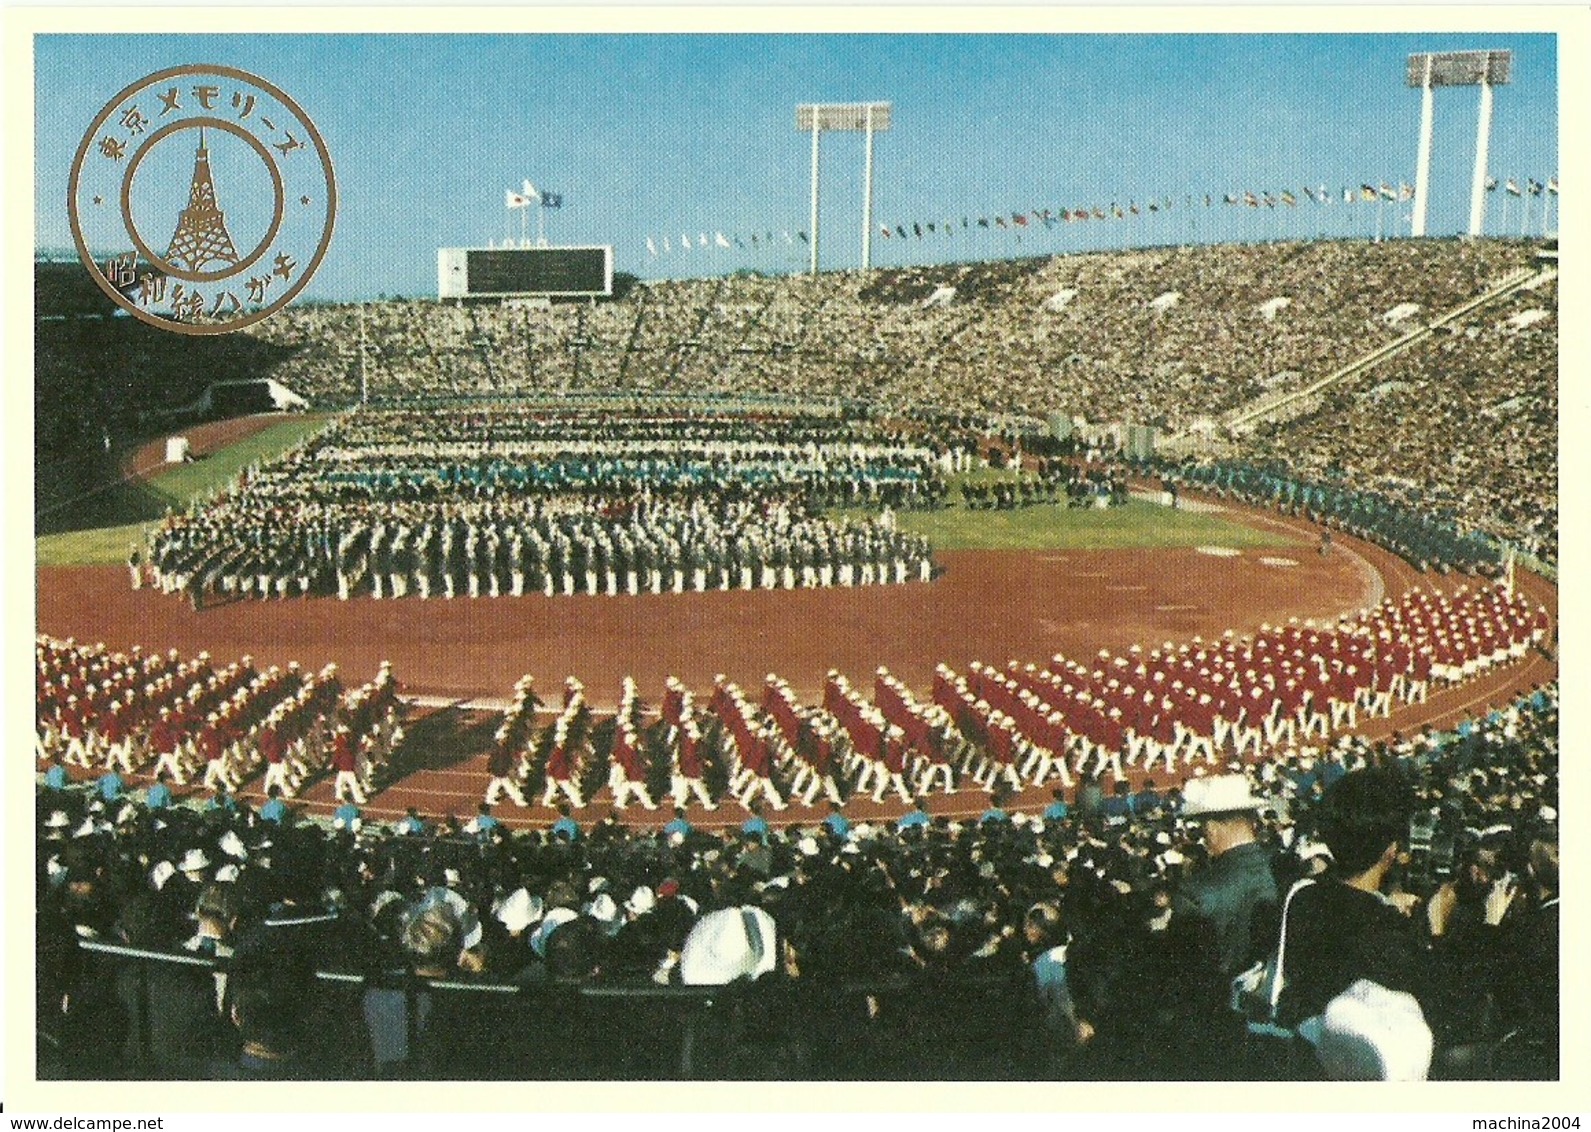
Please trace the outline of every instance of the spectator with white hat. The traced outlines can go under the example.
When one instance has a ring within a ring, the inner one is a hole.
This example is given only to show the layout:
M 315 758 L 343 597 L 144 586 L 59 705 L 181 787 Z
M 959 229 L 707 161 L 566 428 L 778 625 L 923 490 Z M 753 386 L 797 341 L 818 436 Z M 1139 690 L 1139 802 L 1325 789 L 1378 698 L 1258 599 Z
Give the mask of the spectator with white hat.
M 1253 795 L 1250 780 L 1241 773 L 1190 779 L 1184 787 L 1181 817 L 1200 826 L 1209 860 L 1180 884 L 1173 904 L 1175 915 L 1209 928 L 1216 968 L 1228 979 L 1245 969 L 1266 946 L 1255 942 L 1256 928 L 1267 928 L 1279 902 L 1269 851 L 1257 838 L 1257 816 L 1264 803 Z

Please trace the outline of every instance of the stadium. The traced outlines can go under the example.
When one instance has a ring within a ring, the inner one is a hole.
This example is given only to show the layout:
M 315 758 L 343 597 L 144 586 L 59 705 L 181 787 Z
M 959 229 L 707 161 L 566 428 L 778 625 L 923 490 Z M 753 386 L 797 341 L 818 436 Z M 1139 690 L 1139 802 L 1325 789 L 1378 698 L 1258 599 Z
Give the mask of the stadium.
M 437 250 L 437 298 L 298 302 L 231 334 L 179 335 L 123 312 L 68 252 L 35 262 L 37 1049 L 41 1079 L 422 1079 L 1094 1080 L 1557 1079 L 1557 242 L 1546 233 L 1557 178 L 1529 182 L 1542 233 L 1382 236 L 1380 209 L 1412 200 L 1423 227 L 1425 186 L 1345 186 L 1329 207 L 1376 209 L 1377 233 L 1193 240 L 1016 254 L 818 271 L 818 110 L 812 107 L 812 270 L 647 278 L 614 269 L 614 246 L 515 241 Z M 1299 207 L 1289 190 L 1002 215 L 997 227 L 1045 232 L 1186 208 L 1229 215 Z M 1261 969 L 1258 1006 L 1235 1010 L 1233 981 L 1274 954 L 1291 931 L 1290 981 Z M 867 220 L 883 241 L 923 228 Z M 527 183 L 508 208 L 550 204 Z

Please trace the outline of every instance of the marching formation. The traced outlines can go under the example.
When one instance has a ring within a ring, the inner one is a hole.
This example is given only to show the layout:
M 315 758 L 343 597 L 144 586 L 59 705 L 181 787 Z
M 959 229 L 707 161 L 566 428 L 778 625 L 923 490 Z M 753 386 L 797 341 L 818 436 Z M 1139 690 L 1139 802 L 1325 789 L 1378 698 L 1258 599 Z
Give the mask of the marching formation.
M 342 421 L 298 452 L 243 478 L 236 489 L 187 514 L 170 516 L 151 541 L 147 570 L 162 592 L 186 594 L 197 608 L 214 599 L 368 595 L 374 598 L 606 594 L 900 584 L 932 578 L 933 562 L 927 541 L 880 523 L 835 521 L 820 512 L 828 506 L 888 507 L 942 502 L 954 458 L 871 426 L 817 417 L 777 421 L 634 417 L 546 418 L 521 411 L 498 414 L 368 414 Z M 134 584 L 142 583 L 144 556 L 134 556 Z
M 820 706 L 800 704 L 786 680 L 769 673 L 757 701 L 721 674 L 701 707 L 684 684 L 670 676 L 654 723 L 646 726 L 635 682 L 626 678 L 612 727 L 592 727 L 579 681 L 569 679 L 561 714 L 537 733 L 524 677 L 494 747 L 487 802 L 507 794 L 527 806 L 521 781 L 541 777 L 547 805 L 560 796 L 578 810 L 604 782 L 621 810 L 632 797 L 653 808 L 652 786 L 665 784 L 676 806 L 695 798 L 710 809 L 726 799 L 783 810 L 794 797 L 811 806 L 820 793 L 836 805 L 857 794 L 894 795 L 907 804 L 932 790 L 955 791 L 969 783 L 993 794 L 1057 780 L 1127 783 L 1129 767 L 1177 780 L 1195 766 L 1268 761 L 1352 729 L 1363 714 L 1389 716 L 1396 702 L 1424 702 L 1432 689 L 1464 682 L 1495 666 L 1518 661 L 1551 630 L 1547 610 L 1499 584 L 1444 593 L 1418 590 L 1333 626 L 1264 626 L 1258 634 L 1099 654 L 1089 664 L 1059 655 L 1044 665 L 1012 661 L 1002 669 L 974 661 L 963 674 L 939 664 L 930 700 L 922 701 L 884 667 L 876 671 L 870 700 L 836 670 L 827 674 Z
M 1502 556 L 1492 541 L 1477 531 L 1462 531 L 1446 520 L 1411 509 L 1375 492 L 1334 485 L 1309 484 L 1249 465 L 1178 463 L 1158 466 L 1172 482 L 1212 491 L 1220 498 L 1232 498 L 1302 516 L 1383 546 L 1423 570 L 1437 569 L 1473 572 L 1498 566 Z
M 489 748 L 485 802 L 528 806 L 534 789 L 544 805 L 584 809 L 605 786 L 614 807 L 700 804 L 712 810 L 725 800 L 783 811 L 791 801 L 843 803 L 857 794 L 911 804 L 927 793 L 975 787 L 995 794 L 1053 782 L 1126 784 L 1130 770 L 1178 780 L 1194 768 L 1289 757 L 1355 727 L 1361 713 L 1377 716 L 1523 656 L 1551 632 L 1548 611 L 1500 583 L 1445 593 L 1419 589 L 1336 625 L 1264 626 L 1257 634 L 1099 654 L 1087 662 L 1057 654 L 1047 663 L 970 664 L 964 673 L 937 665 L 930 695 L 921 700 L 885 667 L 877 670 L 868 696 L 837 670 L 828 672 L 819 704 L 802 704 L 787 681 L 770 672 L 754 695 L 721 674 L 702 699 L 671 676 L 655 711 L 643 703 L 636 681 L 626 676 L 612 716 L 594 713 L 579 679 L 567 677 L 557 709 L 545 711 L 529 674 L 519 681 Z M 203 653 L 191 660 L 133 650 L 129 655 L 41 637 L 37 646 L 37 754 L 48 761 L 159 777 L 232 793 L 263 769 L 262 790 L 290 797 L 319 772 L 334 772 L 334 797 L 364 805 L 404 734 L 396 684 L 386 661 L 370 683 L 346 692 L 334 664 L 311 676 L 294 664 L 258 671 L 249 657 L 219 669 Z
M 1138 765 L 1147 773 L 1160 761 L 1173 776 L 1198 757 L 1217 765 L 1234 758 L 1250 760 L 1355 726 L 1359 713 L 1390 716 L 1395 697 L 1407 703 L 1426 700 L 1433 680 L 1454 685 L 1496 665 L 1523 658 L 1529 646 L 1543 642 L 1551 624 L 1546 609 L 1496 585 L 1442 595 L 1420 590 L 1334 627 L 1266 626 L 1255 636 L 1150 648 L 1133 645 L 1125 656 L 1102 650 L 1091 665 L 1057 655 L 1047 667 L 1011 662 L 1003 671 L 975 662 L 963 677 L 940 665 L 935 676 L 934 702 L 952 715 L 963 734 L 974 737 L 1014 786 L 1022 775 L 1040 783 L 1052 772 L 1069 786 L 1068 762 L 1077 773 L 1125 780 L 1127 767 Z
M 265 768 L 262 789 L 291 798 L 308 779 L 328 768 L 335 772 L 334 795 L 363 804 L 382 784 L 382 772 L 404 736 L 397 686 L 385 661 L 372 681 L 347 691 L 334 663 L 315 674 L 304 673 L 296 662 L 259 671 L 248 656 L 219 669 L 204 652 L 185 662 L 177 653 L 113 652 L 102 645 L 40 637 L 36 643 L 36 754 L 45 761 L 127 774 L 146 773 L 180 787 L 196 780 L 203 788 L 231 794 Z

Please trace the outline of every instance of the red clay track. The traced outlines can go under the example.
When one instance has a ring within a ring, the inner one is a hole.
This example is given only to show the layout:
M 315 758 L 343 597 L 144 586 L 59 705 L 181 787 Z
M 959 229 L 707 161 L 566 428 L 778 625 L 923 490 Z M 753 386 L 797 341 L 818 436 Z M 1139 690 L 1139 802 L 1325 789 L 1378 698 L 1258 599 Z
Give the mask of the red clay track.
M 770 670 L 785 676 L 803 698 L 815 695 L 831 666 L 859 680 L 883 663 L 913 687 L 927 688 L 934 663 L 1046 657 L 1250 626 L 1291 615 L 1328 616 L 1366 604 L 1371 578 L 1348 553 L 1321 559 L 1309 545 L 1266 551 L 1296 559 L 1296 567 L 1263 566 L 1256 552 L 1225 560 L 1189 550 L 1068 552 L 943 551 L 944 575 L 932 583 L 787 591 L 716 591 L 670 595 L 470 598 L 242 601 L 194 612 L 184 600 L 148 588 L 132 593 L 124 567 L 46 569 L 39 574 L 39 626 L 44 632 L 125 647 L 205 649 L 222 661 L 247 653 L 266 664 L 337 662 L 349 678 L 373 675 L 380 660 L 389 658 L 406 692 L 463 699 L 508 697 L 518 677 L 530 671 L 546 690 L 572 672 L 584 681 L 595 706 L 612 707 L 625 673 L 656 696 L 670 673 L 699 688 L 721 672 L 744 684 L 758 684 Z
M 1232 514 L 1256 525 L 1289 528 L 1300 544 L 1220 558 L 1189 550 L 940 553 L 944 575 L 930 584 L 819 590 L 687 593 L 671 595 L 374 600 L 242 601 L 196 613 L 180 598 L 129 589 L 125 568 L 47 568 L 37 573 L 39 631 L 125 647 L 205 649 L 222 662 L 249 653 L 261 664 L 337 662 L 348 679 L 364 679 L 389 658 L 407 694 L 459 699 L 504 699 L 522 673 L 533 672 L 548 700 L 568 673 L 580 676 L 597 708 L 612 707 L 623 675 L 635 676 L 645 699 L 655 703 L 670 673 L 700 692 L 721 672 L 755 690 L 770 670 L 788 679 L 803 702 L 816 702 L 826 670 L 836 667 L 865 689 L 880 663 L 925 695 L 934 664 L 1047 658 L 1057 651 L 1086 656 L 1101 648 L 1251 631 L 1264 621 L 1338 616 L 1420 585 L 1453 588 L 1462 580 L 1427 577 L 1377 547 L 1339 536 L 1329 556 L 1317 554 L 1310 525 L 1254 512 Z M 1363 728 L 1370 735 L 1449 723 L 1556 674 L 1556 664 L 1533 654 L 1529 659 Z M 470 813 L 485 784 L 484 757 L 465 753 L 452 768 L 416 772 L 373 800 L 366 813 L 378 820 L 398 816 L 411 804 L 429 814 Z M 934 797 L 934 812 L 976 815 L 987 805 L 981 790 Z M 900 804 L 859 798 L 846 806 L 853 819 L 900 812 Z M 708 816 L 693 807 L 692 820 L 704 826 L 737 824 L 745 815 L 733 803 Z M 499 815 L 510 825 L 547 823 L 551 810 L 503 808 Z M 1521 574 L 1521 584 L 1556 615 L 1556 589 L 1541 579 Z M 318 813 L 329 809 L 329 782 L 322 779 L 301 800 Z M 605 791 L 580 817 L 590 822 L 609 812 Z M 1028 790 L 1018 808 L 1041 807 L 1048 790 Z M 819 815 L 794 805 L 782 818 L 803 821 Z M 1263 565 L 1261 557 L 1290 559 L 1292 566 Z M 651 825 L 635 810 L 626 819 Z

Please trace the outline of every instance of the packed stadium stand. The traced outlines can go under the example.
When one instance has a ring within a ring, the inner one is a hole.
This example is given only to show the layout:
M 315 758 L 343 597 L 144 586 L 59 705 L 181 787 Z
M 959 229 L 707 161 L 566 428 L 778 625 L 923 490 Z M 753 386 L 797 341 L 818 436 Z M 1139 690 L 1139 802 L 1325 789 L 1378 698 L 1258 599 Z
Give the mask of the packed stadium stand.
M 636 285 L 622 300 L 600 303 L 450 305 L 426 300 L 296 306 L 250 330 L 178 352 L 130 320 L 75 316 L 39 324 L 38 465 L 68 472 L 41 478 L 41 503 L 82 491 L 89 467 L 149 410 L 191 403 L 209 381 L 244 374 L 272 377 L 321 408 L 406 399 L 565 395 L 574 392 L 764 395 L 859 403 L 879 412 L 1063 414 L 1096 422 L 1127 420 L 1171 434 L 1319 378 L 1534 265 L 1534 246 L 1521 241 L 1402 241 L 1176 248 L 807 277 L 709 279 Z M 1556 284 L 1550 283 L 1489 306 L 1323 395 L 1331 399 L 1305 420 L 1263 428 L 1234 454 L 1297 461 L 1292 474 L 1307 479 L 1337 476 L 1407 495 L 1551 560 L 1557 544 L 1552 474 L 1538 455 L 1555 451 Z M 1432 446 L 1458 453 L 1516 453 L 1477 469 L 1469 458 L 1444 456 Z M 1398 422 L 1398 444 L 1363 426 L 1370 416 Z M 950 302 L 926 302 L 946 286 L 955 290 Z M 1534 319 L 1515 329 L 1505 321 L 1516 314 Z
M 1557 560 L 1557 458 L 1558 352 L 1556 280 L 1549 278 L 1443 329 L 1426 341 L 1326 392 L 1318 410 L 1288 423 L 1263 429 L 1248 445 L 1253 455 L 1286 461 L 1303 478 L 1349 477 L 1362 487 L 1386 491 L 1408 504 L 1464 517 L 1546 561 Z
M 1286 374 L 1320 373 L 1401 332 L 1382 316 L 1406 302 L 1428 315 L 1464 301 L 1530 258 L 1528 248 L 1506 242 L 1392 242 L 1377 244 L 1339 242 L 1186 248 L 1054 257 L 1021 261 L 779 278 L 723 278 L 639 284 L 623 302 L 562 303 L 545 310 L 494 304 L 468 307 L 416 301 L 292 309 L 255 332 L 295 354 L 277 373 L 284 383 L 321 404 L 354 400 L 362 341 L 371 397 L 533 393 L 577 388 L 708 393 L 773 392 L 863 400 L 894 410 L 929 404 L 964 410 L 1080 413 L 1093 420 L 1131 419 L 1167 427 L 1238 404 Z M 955 288 L 953 301 L 924 305 L 941 286 Z M 1268 318 L 1261 308 L 1279 297 L 1290 302 Z M 1048 302 L 1067 290 L 1076 293 L 1065 305 Z

